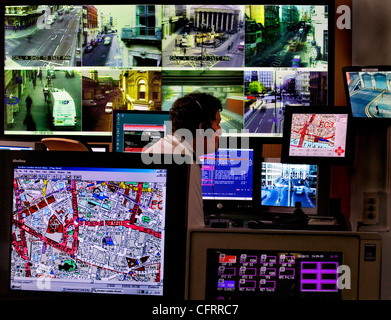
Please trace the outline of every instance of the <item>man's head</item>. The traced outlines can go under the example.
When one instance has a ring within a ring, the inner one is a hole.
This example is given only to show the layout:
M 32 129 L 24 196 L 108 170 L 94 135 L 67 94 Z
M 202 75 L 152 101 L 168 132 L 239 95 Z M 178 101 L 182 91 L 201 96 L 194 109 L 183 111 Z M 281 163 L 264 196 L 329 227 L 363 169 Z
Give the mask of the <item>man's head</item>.
M 222 107 L 221 101 L 215 97 L 209 94 L 199 92 L 195 92 L 184 96 L 176 100 L 170 110 L 170 117 L 173 133 L 181 129 L 185 129 L 189 131 L 193 138 L 192 145 L 197 155 L 203 154 L 216 151 L 218 146 L 218 140 L 221 133 L 220 120 L 221 122 L 220 114 Z M 202 137 L 203 146 L 204 146 L 203 150 L 196 150 L 196 144 L 199 144 Z M 214 150 L 210 150 L 212 146 Z

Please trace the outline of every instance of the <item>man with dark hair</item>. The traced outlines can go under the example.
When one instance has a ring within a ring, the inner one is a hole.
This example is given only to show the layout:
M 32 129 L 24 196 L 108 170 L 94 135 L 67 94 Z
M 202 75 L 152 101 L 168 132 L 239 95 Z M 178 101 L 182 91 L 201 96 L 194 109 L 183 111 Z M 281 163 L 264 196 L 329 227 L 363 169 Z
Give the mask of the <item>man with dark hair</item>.
M 197 129 L 206 129 L 212 127 L 212 122 L 216 120 L 216 118 L 222 110 L 222 106 L 220 100 L 209 94 L 196 92 L 184 96 L 176 100 L 169 112 L 170 114 L 170 119 L 172 123 L 172 131 L 174 132 L 178 129 L 185 128 L 189 130 L 195 135 Z M 202 123 L 202 128 L 198 127 Z
M 188 227 L 191 228 L 204 226 L 204 218 L 202 197 L 201 176 L 201 168 L 199 164 L 199 156 L 209 153 L 213 153 L 217 151 L 219 138 L 221 134 L 221 129 L 220 125 L 221 117 L 222 105 L 219 99 L 209 94 L 198 92 L 194 92 L 177 99 L 172 106 L 170 110 L 171 133 L 151 146 L 147 146 L 144 152 L 151 154 L 161 154 L 186 155 L 190 156 L 193 160 L 190 166 L 189 196 L 188 211 Z

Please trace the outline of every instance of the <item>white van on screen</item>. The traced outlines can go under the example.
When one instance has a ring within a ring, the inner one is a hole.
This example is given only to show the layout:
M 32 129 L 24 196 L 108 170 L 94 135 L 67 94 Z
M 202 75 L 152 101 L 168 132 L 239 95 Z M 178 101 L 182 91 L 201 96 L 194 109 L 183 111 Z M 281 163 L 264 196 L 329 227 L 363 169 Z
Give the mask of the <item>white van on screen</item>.
M 69 93 L 64 90 L 58 89 L 53 89 L 51 93 L 52 97 L 53 106 L 52 107 L 52 112 L 53 124 L 55 127 L 68 126 L 76 126 L 76 110 L 73 98 L 69 94 Z

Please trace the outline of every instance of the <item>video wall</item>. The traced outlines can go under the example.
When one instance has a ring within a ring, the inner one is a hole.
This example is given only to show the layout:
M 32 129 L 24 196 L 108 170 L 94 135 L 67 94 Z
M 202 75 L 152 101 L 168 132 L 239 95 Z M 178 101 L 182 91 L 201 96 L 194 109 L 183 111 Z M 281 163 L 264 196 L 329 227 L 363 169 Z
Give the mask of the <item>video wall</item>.
M 168 110 L 177 98 L 195 90 L 210 93 L 222 100 L 223 107 L 221 126 L 224 134 L 243 133 L 250 136 L 269 137 L 282 137 L 285 107 L 289 105 L 310 106 L 327 106 L 330 99 L 329 90 L 329 6 L 324 4 L 310 5 L 287 4 L 263 5 L 27 5 L 5 5 L 4 25 L 5 53 L 4 86 L 5 99 L 3 136 L 28 138 L 46 135 L 59 135 L 110 138 L 112 133 L 112 110 Z

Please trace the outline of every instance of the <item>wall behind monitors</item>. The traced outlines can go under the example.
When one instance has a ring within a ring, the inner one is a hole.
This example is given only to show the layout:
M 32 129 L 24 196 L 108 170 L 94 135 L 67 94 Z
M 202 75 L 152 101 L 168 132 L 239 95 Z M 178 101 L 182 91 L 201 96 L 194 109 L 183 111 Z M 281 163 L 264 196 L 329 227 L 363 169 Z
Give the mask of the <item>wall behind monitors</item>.
M 314 4 L 306 1 L 274 1 L 263 4 L 177 4 L 167 5 L 158 3 L 147 5 L 125 4 L 124 0 L 114 5 L 81 4 L 68 0 L 58 4 L 21 5 L 13 1 L 6 1 L 1 17 L 3 26 L 5 59 L 3 91 L 5 104 L 2 122 L 2 135 L 17 139 L 37 139 L 44 135 L 82 136 L 92 140 L 110 140 L 112 133 L 112 110 L 167 110 L 177 97 L 194 90 L 207 91 L 218 96 L 223 102 L 223 129 L 228 132 L 230 128 L 246 135 L 264 137 L 281 137 L 285 105 L 316 106 L 331 105 L 333 99 L 328 84 L 333 75 L 334 4 L 326 0 Z M 216 77 L 223 81 L 213 82 Z

